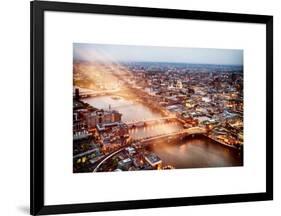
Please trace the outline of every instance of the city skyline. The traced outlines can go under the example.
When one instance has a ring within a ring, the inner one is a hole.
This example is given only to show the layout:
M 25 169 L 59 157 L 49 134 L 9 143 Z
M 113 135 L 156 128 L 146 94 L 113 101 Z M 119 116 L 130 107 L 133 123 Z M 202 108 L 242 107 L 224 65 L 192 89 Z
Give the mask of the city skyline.
M 108 63 L 109 62 L 115 63 L 126 62 L 157 62 L 162 63 L 166 62 L 173 63 L 200 64 L 229 65 L 236 65 L 243 66 L 243 50 L 235 49 L 225 49 L 203 48 L 193 48 L 171 47 L 147 46 L 125 45 L 101 44 L 73 43 L 73 61 L 91 61 Z

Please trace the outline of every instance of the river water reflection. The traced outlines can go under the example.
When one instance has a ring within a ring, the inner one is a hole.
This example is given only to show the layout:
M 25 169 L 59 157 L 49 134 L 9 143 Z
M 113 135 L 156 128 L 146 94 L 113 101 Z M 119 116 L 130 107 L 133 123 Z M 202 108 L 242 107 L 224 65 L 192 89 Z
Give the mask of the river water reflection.
M 150 146 L 150 150 L 156 153 L 161 159 L 165 165 L 171 165 L 177 168 L 187 168 L 210 167 L 237 166 L 242 165 L 242 159 L 234 150 L 224 147 L 208 138 L 202 136 L 198 137 L 192 138 L 191 137 L 177 143 L 172 143 L 164 142 L 155 144 Z M 109 107 L 122 113 L 122 121 L 127 122 L 161 118 L 161 115 L 143 104 L 138 102 L 123 98 L 119 98 L 108 96 L 101 96 L 82 100 L 87 103 L 88 103 L 94 107 L 101 109 L 109 109 Z M 169 123 L 164 125 L 157 125 L 131 129 L 129 134 L 134 138 L 139 138 L 148 137 L 175 132 L 181 129 L 183 127 L 178 123 Z
M 213 141 L 208 138 L 202 137 L 197 137 L 193 138 L 189 138 L 181 142 L 175 143 L 158 143 L 151 146 L 150 149 L 158 155 L 162 159 L 163 163 L 167 165 L 171 165 L 177 168 L 191 168 L 214 167 L 239 166 L 241 166 L 242 162 L 241 158 L 235 150 L 225 147 Z
M 100 96 L 98 97 L 89 98 L 82 100 L 87 103 L 88 103 L 94 107 L 107 110 L 110 106 L 112 110 L 116 110 L 120 112 L 122 115 L 122 121 L 126 122 L 143 120 L 160 118 L 161 116 L 160 114 L 152 110 L 143 104 L 138 102 L 119 97 L 105 96 Z

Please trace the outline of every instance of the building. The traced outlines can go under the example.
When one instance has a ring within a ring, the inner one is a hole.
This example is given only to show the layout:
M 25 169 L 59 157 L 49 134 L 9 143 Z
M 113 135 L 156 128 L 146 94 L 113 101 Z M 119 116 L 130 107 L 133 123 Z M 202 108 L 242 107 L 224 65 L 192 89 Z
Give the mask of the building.
M 154 168 L 158 169 L 159 168 L 162 166 L 162 161 L 156 154 L 152 153 L 151 153 L 149 154 L 148 154 L 144 157 L 147 162 Z
M 121 122 L 121 120 L 122 114 L 117 111 L 113 110 L 106 110 L 108 111 L 100 110 L 96 110 L 98 111 L 93 111 L 86 114 L 85 118 L 88 126 L 89 128 L 93 128 L 97 126 L 97 124 L 101 125 L 114 123 L 117 122 Z
M 129 158 L 127 158 L 118 162 L 118 168 L 122 170 L 128 170 L 130 168 L 132 164 L 132 160 Z
M 73 139 L 74 141 L 78 140 L 85 139 L 89 138 L 91 135 L 87 130 L 83 130 L 79 131 L 73 132 Z
M 126 148 L 126 151 L 131 155 L 135 154 L 136 152 L 135 148 L 129 146 L 129 147 Z

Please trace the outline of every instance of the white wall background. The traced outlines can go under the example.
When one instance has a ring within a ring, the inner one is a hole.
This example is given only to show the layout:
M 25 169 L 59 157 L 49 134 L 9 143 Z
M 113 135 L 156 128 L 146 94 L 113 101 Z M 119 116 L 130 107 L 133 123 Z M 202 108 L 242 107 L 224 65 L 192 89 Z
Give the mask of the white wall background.
M 1 65 L 0 70 L 0 94 L 1 98 L 0 113 L 0 148 L 1 152 L 0 163 L 0 215 L 27 215 L 29 210 L 29 98 L 29 0 L 15 0 L 10 1 L 1 2 L 0 13 L 0 25 L 1 29 L 0 52 Z M 280 84 L 281 80 L 280 70 L 281 63 L 277 61 L 281 58 L 281 51 L 280 47 L 281 37 L 281 18 L 279 1 L 275 0 L 200 0 L 117 0 L 82 0 L 80 1 L 91 3 L 154 7 L 167 8 L 173 8 L 193 10 L 201 10 L 274 15 L 274 75 L 275 103 L 274 107 L 275 113 L 274 119 L 275 133 L 274 139 L 275 171 L 275 190 L 274 201 L 230 204 L 211 205 L 168 208 L 123 211 L 113 212 L 86 213 L 82 215 L 97 215 L 112 216 L 117 214 L 126 216 L 133 215 L 215 215 L 219 216 L 222 215 L 280 215 L 281 205 L 281 190 L 280 186 L 281 174 L 280 170 L 281 158 L 281 149 L 280 145 L 281 139 L 277 132 L 281 129 L 280 123 L 281 119 L 280 111 L 281 109 L 281 102 L 278 98 L 278 94 L 281 90 Z M 79 2 L 76 0 L 72 2 Z

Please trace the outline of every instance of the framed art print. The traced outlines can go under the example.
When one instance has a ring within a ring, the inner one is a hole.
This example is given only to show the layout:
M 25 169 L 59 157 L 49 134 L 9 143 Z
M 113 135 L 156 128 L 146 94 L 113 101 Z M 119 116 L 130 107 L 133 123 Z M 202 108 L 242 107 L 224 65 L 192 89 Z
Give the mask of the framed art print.
M 34 1 L 31 5 L 31 209 L 31 215 L 162 207 L 268 200 L 273 200 L 273 16 L 132 7 L 72 3 Z

